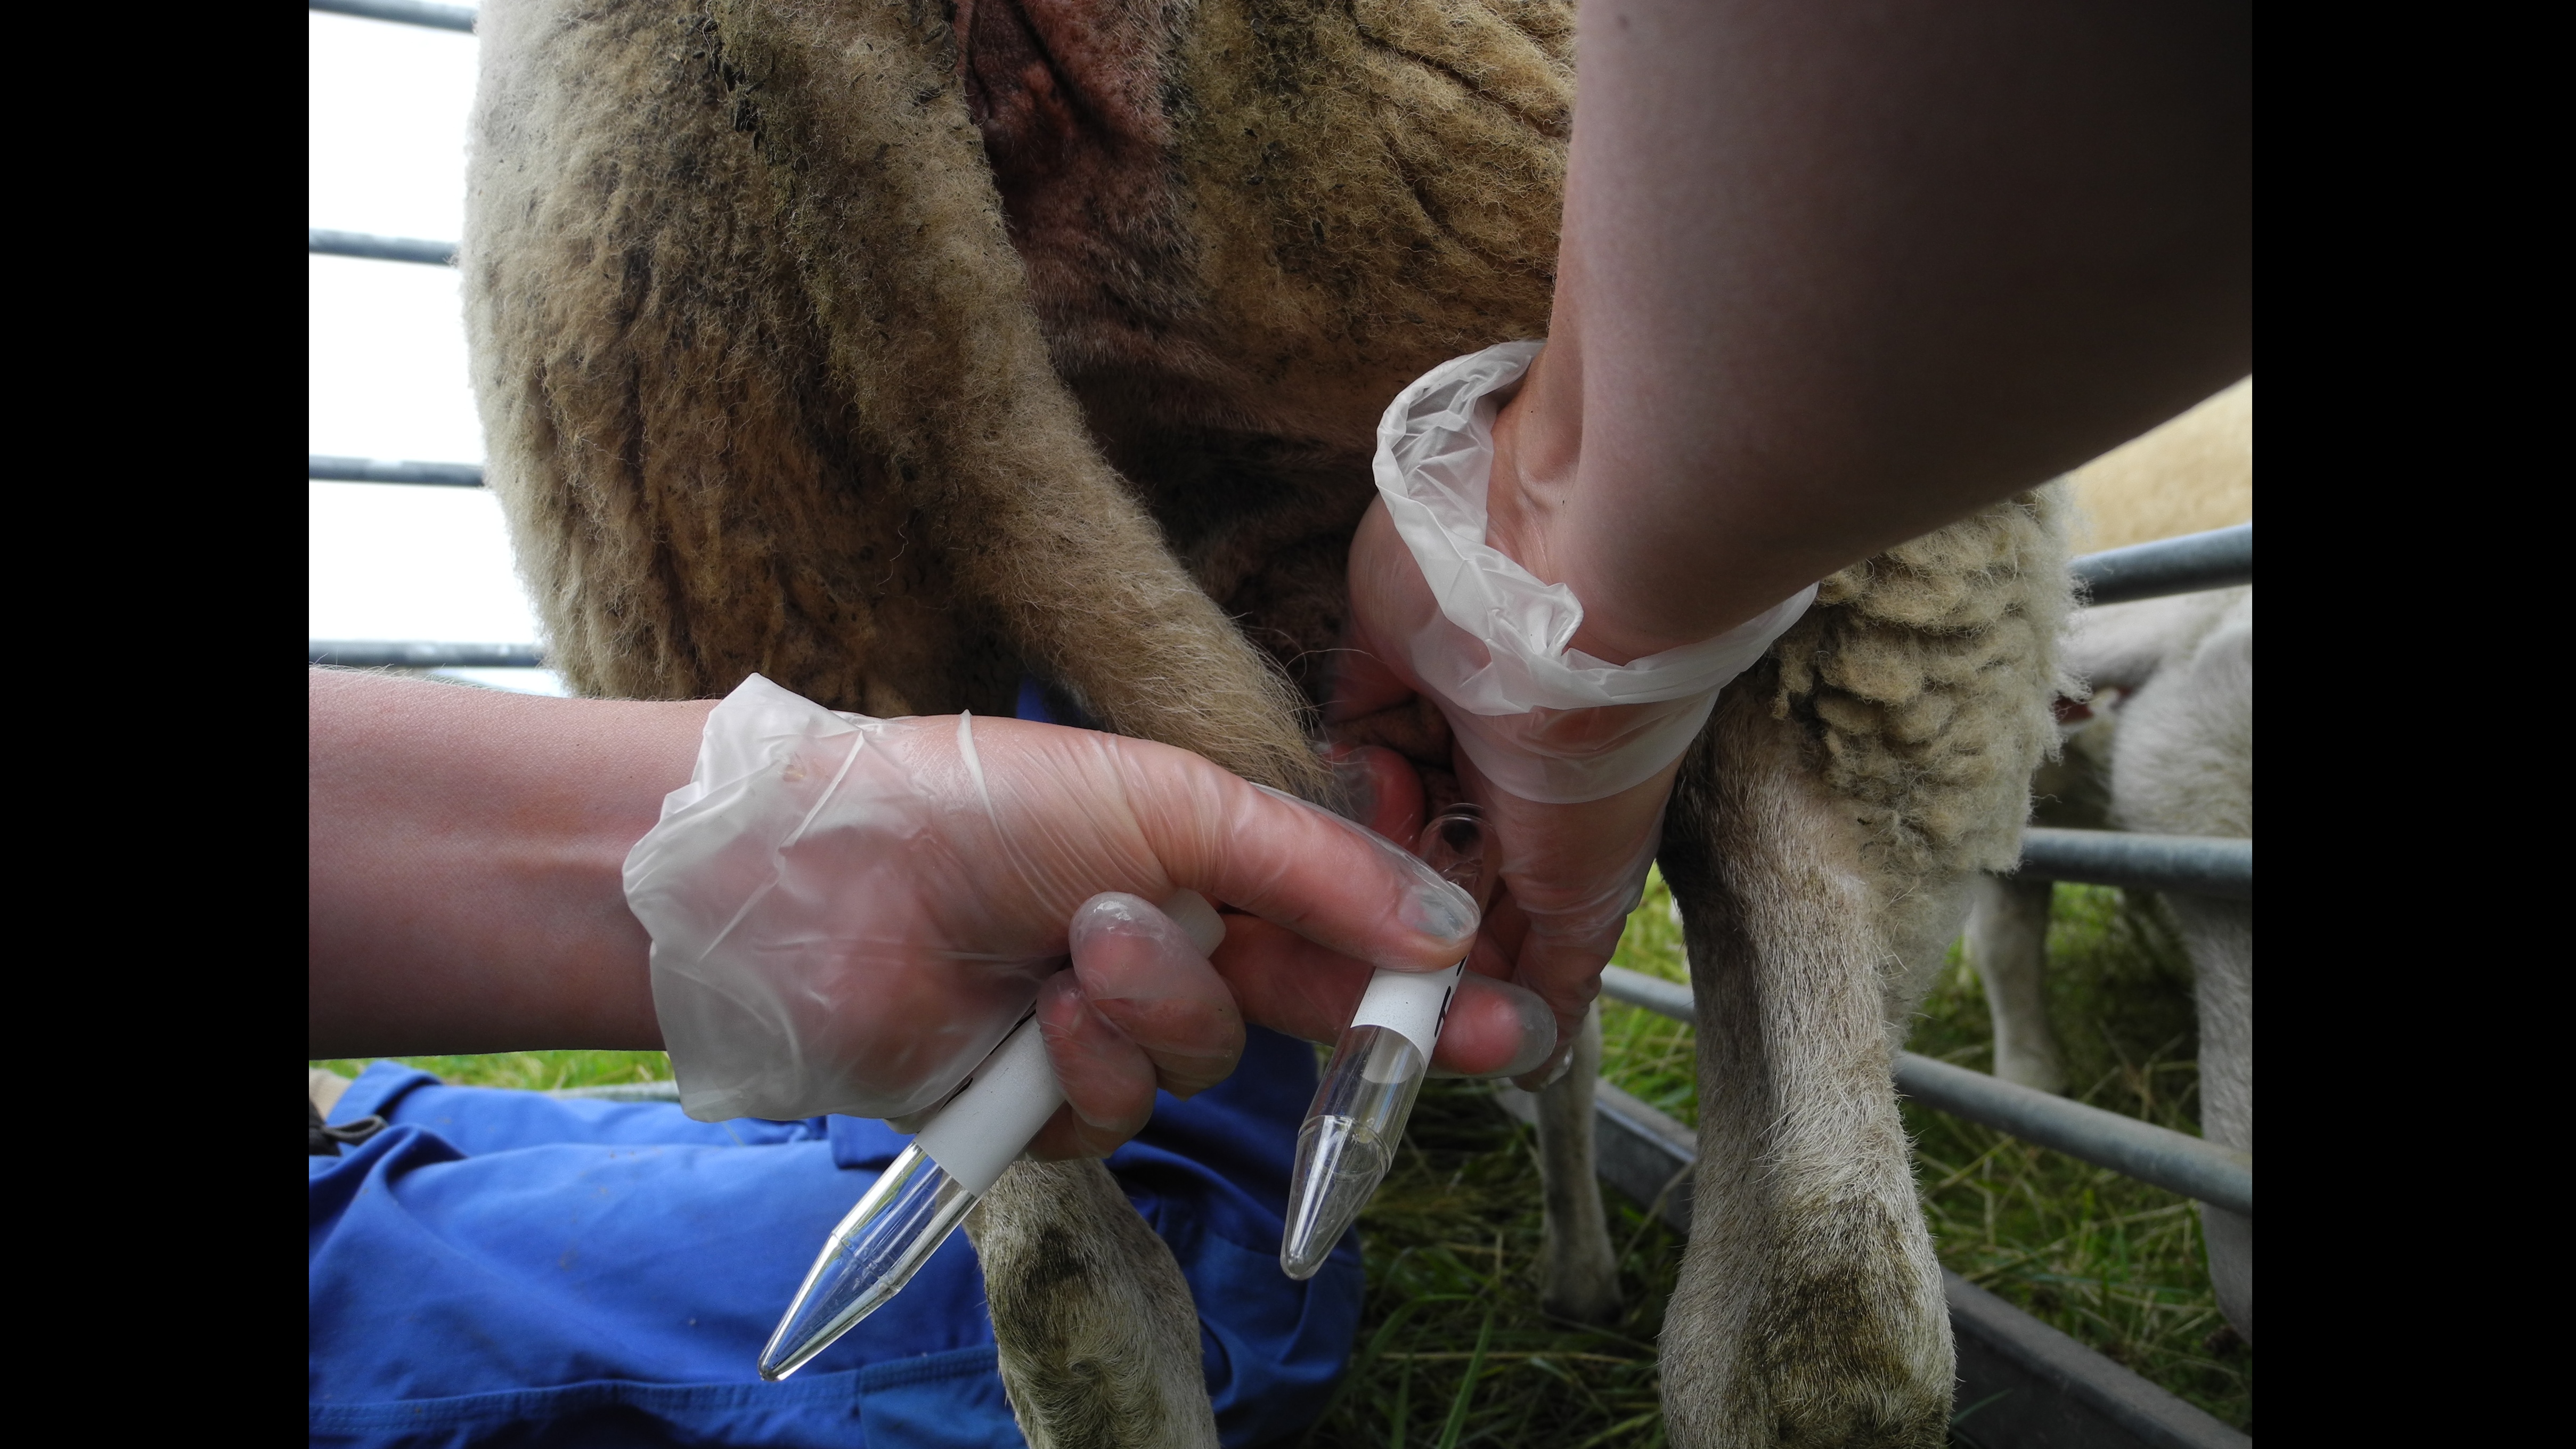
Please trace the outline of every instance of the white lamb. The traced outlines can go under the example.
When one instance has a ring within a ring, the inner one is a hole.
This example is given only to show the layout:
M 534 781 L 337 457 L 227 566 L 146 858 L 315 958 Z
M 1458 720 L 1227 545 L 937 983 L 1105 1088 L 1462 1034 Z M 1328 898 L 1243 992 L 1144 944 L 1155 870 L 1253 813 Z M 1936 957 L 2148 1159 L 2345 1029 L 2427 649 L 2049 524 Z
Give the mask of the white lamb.
M 2063 655 L 2070 672 L 2092 687 L 2091 717 L 2069 730 L 2063 759 L 2044 768 L 2035 781 L 2035 824 L 2249 838 L 2252 833 L 2252 590 L 2243 587 L 2089 608 L 2071 621 Z M 2251 519 L 2251 379 L 2080 471 L 2073 482 L 2093 524 L 2092 546 L 2112 547 Z M 2250 903 L 2168 893 L 2164 899 L 2180 930 L 2196 977 L 2204 1136 L 2251 1154 L 2252 910 Z M 1982 975 L 1993 1013 L 1996 1075 L 2050 1092 L 2066 1089 L 2063 1060 L 2045 1014 L 2042 984 L 2051 885 L 2044 881 L 1989 878 L 1981 883 L 1968 928 L 1968 953 Z M 2202 1206 L 2219 1306 L 2239 1334 L 2252 1341 L 2250 1218 Z

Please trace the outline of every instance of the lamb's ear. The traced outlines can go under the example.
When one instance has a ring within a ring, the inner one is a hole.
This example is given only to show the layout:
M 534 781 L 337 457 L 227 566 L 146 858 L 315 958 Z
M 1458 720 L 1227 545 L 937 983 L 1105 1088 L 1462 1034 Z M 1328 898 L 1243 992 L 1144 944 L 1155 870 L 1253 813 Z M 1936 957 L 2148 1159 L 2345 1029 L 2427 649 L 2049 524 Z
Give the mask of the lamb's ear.
M 988 608 L 1030 665 L 1073 687 L 1108 728 L 1189 748 L 1253 779 L 1322 799 L 1331 779 L 1300 735 L 1296 696 L 1172 557 L 1158 528 L 1091 442 L 1081 411 L 1054 371 L 979 137 L 966 112 L 947 23 L 891 6 L 783 6 L 724 0 L 715 6 L 739 123 L 756 129 L 827 341 L 834 382 L 847 394 L 862 445 L 883 456 L 973 604 Z

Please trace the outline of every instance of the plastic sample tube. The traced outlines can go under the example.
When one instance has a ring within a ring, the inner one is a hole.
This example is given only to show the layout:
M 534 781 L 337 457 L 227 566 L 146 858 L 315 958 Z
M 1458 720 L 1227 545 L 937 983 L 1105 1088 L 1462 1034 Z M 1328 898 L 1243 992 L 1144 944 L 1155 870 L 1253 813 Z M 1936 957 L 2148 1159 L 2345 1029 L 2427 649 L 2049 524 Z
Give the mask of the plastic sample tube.
M 759 1358 L 758 1372 L 765 1381 L 783 1380 L 900 1291 L 1052 1116 L 1064 1099 L 1033 1013 L 1020 1024 L 933 1116 L 830 1235 Z M 1224 929 L 1216 911 L 1195 892 L 1181 891 L 1160 906 L 1206 955 L 1223 939 Z
M 1428 1068 L 1434 1046 L 1465 962 L 1431 973 L 1378 970 L 1333 1052 L 1300 1131 L 1280 1258 L 1287 1276 L 1301 1281 L 1315 1274 L 1386 1175 Z M 1445 878 L 1467 890 L 1482 910 L 1489 892 L 1486 824 L 1473 806 L 1463 805 L 1429 822 L 1416 851 Z

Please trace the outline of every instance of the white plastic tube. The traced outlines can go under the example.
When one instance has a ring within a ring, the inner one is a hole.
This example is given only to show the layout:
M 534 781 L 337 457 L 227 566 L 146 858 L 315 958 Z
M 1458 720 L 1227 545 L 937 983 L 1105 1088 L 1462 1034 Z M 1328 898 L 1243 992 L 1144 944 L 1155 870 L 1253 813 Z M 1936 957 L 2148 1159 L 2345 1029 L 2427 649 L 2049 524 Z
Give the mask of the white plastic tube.
M 831 1233 L 759 1358 L 758 1372 L 766 1380 L 783 1380 L 899 1292 L 1066 1100 L 1048 1058 L 1035 1013 L 1023 1019 L 948 1101 L 936 1109 L 917 1135 Z M 1221 918 L 1203 897 L 1184 889 L 1160 905 L 1202 955 L 1212 954 L 1225 937 Z
M 1424 973 L 1377 970 L 1328 1062 L 1299 1132 L 1281 1248 L 1282 1271 L 1300 1281 L 1316 1273 L 1384 1179 L 1423 1082 L 1465 963 L 1463 959 L 1447 969 Z M 1488 833 L 1474 806 L 1464 806 L 1427 824 L 1418 847 L 1425 860 L 1481 904 L 1491 887 Z

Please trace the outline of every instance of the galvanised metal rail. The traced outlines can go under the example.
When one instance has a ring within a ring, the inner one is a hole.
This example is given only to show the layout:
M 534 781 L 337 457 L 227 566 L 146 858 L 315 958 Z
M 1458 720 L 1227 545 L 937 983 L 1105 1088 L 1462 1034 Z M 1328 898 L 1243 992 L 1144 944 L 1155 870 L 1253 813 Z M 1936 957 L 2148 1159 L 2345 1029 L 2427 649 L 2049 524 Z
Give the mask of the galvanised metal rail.
M 308 640 L 308 661 L 310 665 L 358 668 L 544 668 L 542 653 L 536 645 L 517 644 L 463 643 L 415 641 L 360 641 Z
M 1910 1053 L 1900 1053 L 1894 1077 L 1900 1090 L 1927 1105 L 2172 1192 L 2250 1217 L 2252 1213 L 2252 1157 L 2199 1138 L 2012 1083 L 1986 1073 Z
M 2252 900 L 2253 848 L 2250 838 L 2159 835 L 2119 831 L 2031 827 L 2024 829 L 2021 860 L 2015 875 L 2034 879 L 2059 880 L 2248 901 Z
M 458 243 L 332 230 L 308 227 L 308 253 L 313 254 L 447 266 L 455 265 Z
M 2093 603 L 2121 602 L 2251 583 L 2251 524 L 2077 557 L 2069 570 Z M 314 253 L 451 265 L 455 244 L 320 230 L 310 231 Z M 316 471 L 310 476 L 348 481 L 481 483 L 481 467 L 469 464 L 405 463 L 366 466 L 447 471 L 449 476 L 434 478 Z M 314 467 L 356 467 L 362 460 L 313 456 Z
M 372 459 L 308 454 L 309 480 L 465 487 L 484 486 L 484 470 L 481 465 Z
M 472 34 L 476 15 L 475 7 L 424 0 L 308 0 L 309 9 L 371 19 Z
M 1898 1089 L 1928 1106 L 2187 1197 L 2251 1217 L 2251 1157 L 2207 1141 L 1919 1055 L 1900 1052 L 1895 1072 Z M 1690 988 L 1612 965 L 1603 972 L 1603 995 L 1679 1021 L 1696 1022 Z
M 2069 568 L 2090 604 L 2109 604 L 2252 583 L 2252 524 L 2247 524 L 2094 553 L 2073 560 Z

